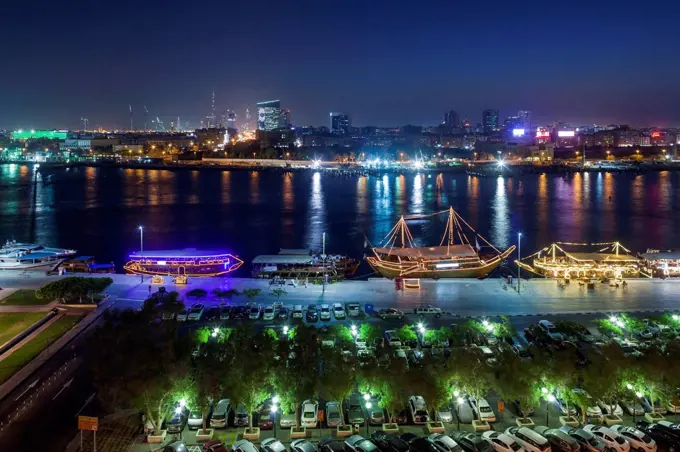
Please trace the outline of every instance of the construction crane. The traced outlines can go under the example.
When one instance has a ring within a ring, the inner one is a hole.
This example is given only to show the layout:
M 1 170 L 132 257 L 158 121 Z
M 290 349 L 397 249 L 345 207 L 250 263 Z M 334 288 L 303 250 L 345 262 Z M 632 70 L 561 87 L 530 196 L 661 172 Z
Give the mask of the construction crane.
M 148 119 L 148 113 L 149 113 L 147 108 L 144 104 L 144 131 L 148 131 L 147 123 Z
M 157 132 L 162 132 L 166 131 L 165 127 L 162 121 L 157 117 L 156 116 L 155 124 L 156 122 L 156 126 L 155 128 Z M 154 122 L 153 120 L 152 122 Z

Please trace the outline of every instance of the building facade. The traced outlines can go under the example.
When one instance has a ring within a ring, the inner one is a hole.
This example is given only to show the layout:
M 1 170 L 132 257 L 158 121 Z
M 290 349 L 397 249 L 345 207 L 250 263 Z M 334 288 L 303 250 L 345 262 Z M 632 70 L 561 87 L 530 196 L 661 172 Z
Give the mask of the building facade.
M 339 135 L 349 135 L 351 132 L 351 120 L 348 114 L 342 113 L 333 113 L 333 111 L 330 115 L 330 127 L 331 133 Z
M 273 131 L 279 128 L 281 116 L 280 100 L 273 100 L 275 101 L 257 102 L 258 120 L 258 130 L 265 131 Z
M 482 123 L 483 133 L 487 135 L 491 134 L 499 129 L 499 114 L 498 110 L 487 109 L 483 111 L 482 118 Z

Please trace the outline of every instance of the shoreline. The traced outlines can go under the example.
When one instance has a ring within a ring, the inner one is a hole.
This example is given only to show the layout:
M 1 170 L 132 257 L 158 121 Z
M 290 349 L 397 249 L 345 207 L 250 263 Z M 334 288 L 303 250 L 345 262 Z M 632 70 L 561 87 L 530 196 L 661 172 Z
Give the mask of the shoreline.
M 326 173 L 342 175 L 378 175 L 387 173 L 396 174 L 441 173 L 466 173 L 473 176 L 485 177 L 492 176 L 509 176 L 529 174 L 568 174 L 585 172 L 624 173 L 640 173 L 670 171 L 680 171 L 680 162 L 644 162 L 634 165 L 604 167 L 596 166 L 584 167 L 562 164 L 539 165 L 527 164 L 509 164 L 501 168 L 488 162 L 477 162 L 483 164 L 470 167 L 462 164 L 453 166 L 441 166 L 418 168 L 397 167 L 387 168 L 376 168 L 342 165 L 336 162 L 327 162 L 318 167 L 308 165 L 292 164 L 279 160 L 274 164 L 255 161 L 251 164 L 222 162 L 217 163 L 213 161 L 204 163 L 191 162 L 185 163 L 151 163 L 129 162 L 92 161 L 61 163 L 63 162 L 40 162 L 37 171 L 44 172 L 75 168 L 109 168 L 178 171 L 261 171 L 285 173 L 290 172 L 322 171 Z M 0 165 L 37 165 L 34 161 L 1 161 Z

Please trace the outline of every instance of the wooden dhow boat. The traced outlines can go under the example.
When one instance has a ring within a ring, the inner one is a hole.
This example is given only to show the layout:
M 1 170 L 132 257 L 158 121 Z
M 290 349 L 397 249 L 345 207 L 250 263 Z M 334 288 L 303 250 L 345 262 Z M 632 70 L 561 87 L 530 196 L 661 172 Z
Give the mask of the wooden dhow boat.
M 374 271 L 387 278 L 430 278 L 434 279 L 445 278 L 478 278 L 485 277 L 499 266 L 515 249 L 514 245 L 504 251 L 500 251 L 478 233 L 451 207 L 447 210 L 423 216 L 409 217 L 402 216 L 383 241 L 383 246 L 372 248 L 373 256 L 365 258 Z M 414 246 L 413 239 L 407 225 L 407 221 L 440 215 L 448 213 L 446 228 L 439 246 L 421 247 Z M 468 235 L 474 236 L 473 241 L 469 240 Z

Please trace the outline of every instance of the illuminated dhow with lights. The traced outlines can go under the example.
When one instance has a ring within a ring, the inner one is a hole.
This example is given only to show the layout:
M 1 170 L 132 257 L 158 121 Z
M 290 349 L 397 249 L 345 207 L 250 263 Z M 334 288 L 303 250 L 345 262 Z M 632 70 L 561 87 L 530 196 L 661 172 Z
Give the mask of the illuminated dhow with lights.
M 372 247 L 373 256 L 367 257 L 367 261 L 373 270 L 386 278 L 458 278 L 485 277 L 499 266 L 515 249 L 514 245 L 501 252 L 473 229 L 452 207 L 448 211 L 438 212 L 430 215 L 404 218 L 403 215 L 385 238 L 383 247 Z M 448 212 L 445 231 L 439 246 L 425 247 L 416 247 L 406 222 L 410 220 L 421 219 L 440 215 Z M 472 242 L 468 236 L 472 235 Z
M 596 243 L 576 243 L 556 242 L 521 260 L 519 264 L 521 268 L 538 275 L 551 278 L 578 279 L 602 278 L 617 279 L 628 277 L 638 277 L 641 273 L 639 258 L 629 253 L 632 253 L 618 242 Z
M 199 250 L 191 248 L 179 250 L 166 250 L 137 252 L 130 255 L 129 260 L 123 267 L 127 273 L 132 274 L 177 276 L 178 275 L 194 277 L 211 277 L 224 275 L 239 268 L 244 262 L 237 257 L 224 251 L 206 250 Z
M 51 248 L 38 244 L 19 243 L 15 241 L 7 241 L 0 249 L 0 270 L 53 270 L 62 262 L 66 259 L 75 256 L 78 251 L 69 249 Z
M 281 249 L 278 255 L 262 255 L 256 256 L 252 263 L 252 276 L 258 278 L 273 278 L 294 279 L 300 281 L 322 280 L 326 275 L 329 279 L 340 280 L 352 276 L 359 267 L 360 262 L 347 256 L 337 255 L 318 255 L 313 253 L 308 249 Z

